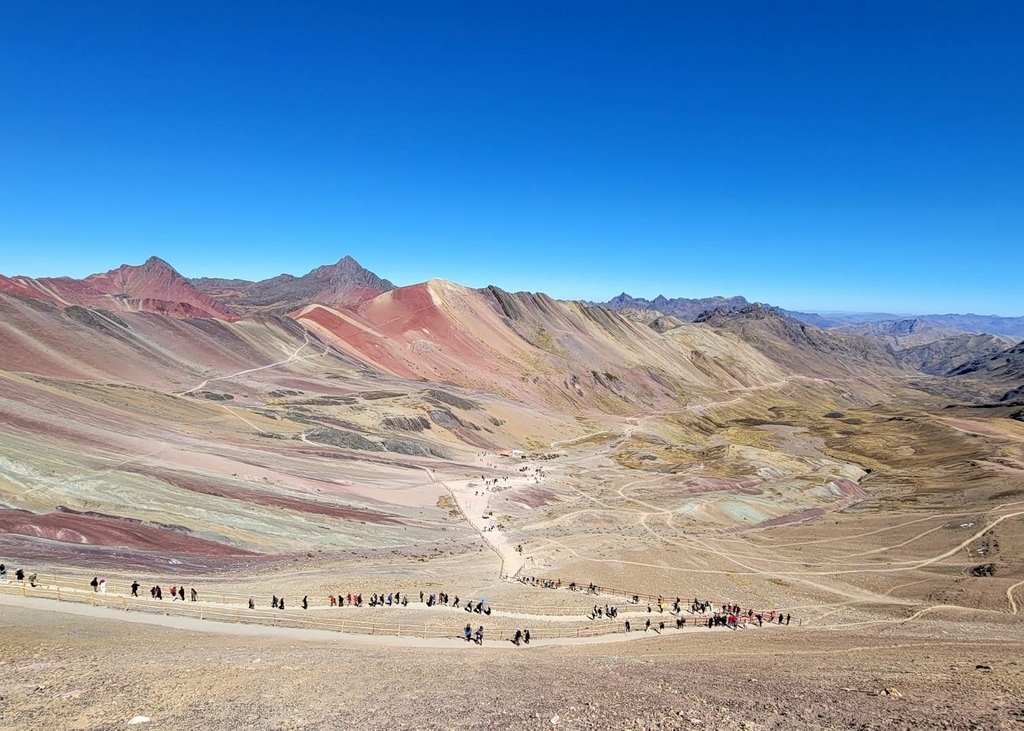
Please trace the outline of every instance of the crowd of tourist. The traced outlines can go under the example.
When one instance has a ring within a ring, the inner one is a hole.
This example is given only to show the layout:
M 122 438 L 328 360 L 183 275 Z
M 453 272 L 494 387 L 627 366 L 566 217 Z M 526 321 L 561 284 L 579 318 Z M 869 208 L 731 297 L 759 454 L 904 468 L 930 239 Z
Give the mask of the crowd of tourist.
M 718 605 L 695 597 L 686 607 L 678 596 L 669 605 L 661 595 L 646 601 L 646 613 L 651 615 L 668 613 L 673 616 L 676 629 L 684 629 L 687 624 L 686 611 L 693 615 L 692 626 L 735 629 L 755 624 L 761 628 L 765 623 L 789 626 L 792 616 L 778 611 L 757 611 L 732 602 Z M 361 593 L 341 593 L 328 595 L 327 602 L 329 607 L 407 607 L 412 598 L 408 592 L 393 591 L 388 593 L 372 593 L 366 601 Z M 570 591 L 598 595 L 604 594 L 623 597 L 626 602 L 637 606 L 641 604 L 641 595 L 626 596 L 623 592 L 608 589 L 592 583 L 564 582 L 560 579 L 529 577 L 517 577 L 518 581 L 529 586 L 557 590 L 564 586 Z M 426 593 L 420 590 L 417 601 L 425 607 L 444 607 L 489 616 L 493 612 L 490 604 L 486 599 L 464 601 L 457 595 L 451 595 L 446 592 Z M 171 601 L 199 602 L 198 589 L 173 584 L 167 591 Z M 595 603 L 586 618 L 592 620 L 615 619 L 619 618 L 619 607 L 605 602 L 604 606 Z M 474 630 L 468 622 L 463 633 L 466 640 L 483 644 L 483 625 Z M 14 573 L 16 580 L 38 587 L 38 574 L 26 575 L 25 569 L 17 568 Z M 514 645 L 529 644 L 531 636 L 530 630 L 517 629 L 510 640 Z M 653 621 L 648 616 L 643 625 L 643 631 L 663 632 L 666 625 L 664 620 Z M 107 588 L 106 579 L 95 576 L 88 584 L 93 592 L 104 594 Z M 151 599 L 163 601 L 165 589 L 157 584 L 148 589 Z M 273 594 L 270 605 L 272 609 L 283 610 L 287 607 L 285 598 Z M 131 597 L 139 597 L 140 582 L 134 580 L 130 586 Z M 8 582 L 8 568 L 0 562 L 0 581 Z M 310 603 L 306 594 L 298 605 L 303 609 L 309 609 Z M 256 597 L 249 596 L 248 609 L 257 609 Z M 627 618 L 622 626 L 627 633 L 634 629 Z

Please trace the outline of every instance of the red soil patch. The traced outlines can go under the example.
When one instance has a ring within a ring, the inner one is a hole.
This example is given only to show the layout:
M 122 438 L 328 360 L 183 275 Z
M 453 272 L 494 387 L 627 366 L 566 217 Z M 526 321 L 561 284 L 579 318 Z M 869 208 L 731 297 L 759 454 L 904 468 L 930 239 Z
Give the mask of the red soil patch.
M 121 470 L 154 478 L 188 491 L 245 502 L 262 506 L 277 508 L 353 521 L 364 521 L 368 523 L 398 525 L 403 524 L 396 516 L 301 499 L 237 486 L 217 483 L 190 475 L 168 471 L 124 466 Z
M 175 553 L 220 556 L 255 555 L 250 552 L 228 546 L 209 540 L 198 538 L 176 530 L 149 526 L 136 521 L 113 517 L 82 514 L 67 510 L 41 514 L 15 509 L 0 509 L 0 532 L 64 543 L 121 547 L 130 549 L 159 550 L 165 553 Z

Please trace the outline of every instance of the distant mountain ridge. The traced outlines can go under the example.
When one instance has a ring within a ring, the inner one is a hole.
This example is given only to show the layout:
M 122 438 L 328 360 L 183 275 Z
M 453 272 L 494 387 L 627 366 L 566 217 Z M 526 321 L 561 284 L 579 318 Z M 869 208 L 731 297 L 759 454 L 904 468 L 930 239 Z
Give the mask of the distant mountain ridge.
M 168 263 L 153 255 L 140 266 L 124 265 L 110 271 L 91 275 L 79 280 L 68 277 L 42 278 L 0 276 L 0 292 L 49 302 L 59 307 L 80 306 L 118 312 L 147 312 L 181 318 L 210 318 L 234 321 L 239 319 L 239 315 L 229 307 L 197 289 Z
M 738 309 L 746 306 L 751 303 L 743 296 L 725 297 L 718 296 L 703 298 L 674 298 L 670 299 L 660 295 L 651 300 L 643 298 L 634 298 L 624 292 L 606 302 L 600 303 L 590 302 L 589 305 L 601 305 L 614 310 L 628 309 L 643 310 L 654 310 L 662 314 L 674 316 L 685 322 L 693 322 L 698 316 L 707 311 L 721 308 L 730 309 Z
M 272 309 L 278 311 L 292 311 L 313 303 L 341 306 L 357 304 L 361 301 L 396 288 L 393 283 L 364 268 L 352 257 L 346 255 L 335 264 L 322 266 L 298 277 L 286 273 L 256 282 L 236 279 L 198 278 L 190 280 L 197 289 L 236 308 Z
M 1016 317 L 1007 317 L 991 315 L 961 314 L 929 314 L 910 317 L 886 313 L 826 313 L 826 315 L 793 311 L 786 312 L 796 319 L 823 327 L 831 328 L 846 327 L 871 323 L 883 326 L 889 324 L 912 321 L 951 331 L 973 333 L 985 333 L 1019 339 L 1024 338 L 1024 316 Z

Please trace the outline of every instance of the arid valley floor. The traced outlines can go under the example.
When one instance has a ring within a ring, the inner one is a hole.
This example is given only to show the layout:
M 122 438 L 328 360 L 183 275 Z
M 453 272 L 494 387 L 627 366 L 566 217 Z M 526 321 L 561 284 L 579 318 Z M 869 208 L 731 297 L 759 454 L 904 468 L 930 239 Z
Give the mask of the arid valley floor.
M 161 307 L 57 303 L 21 294 L 0 294 L 0 554 L 10 574 L 0 586 L 0 728 L 108 729 L 144 716 L 146 728 L 855 729 L 1024 729 L 1024 423 L 1001 375 L 942 378 L 911 369 L 870 338 L 803 326 L 756 307 L 690 324 L 519 294 L 432 282 L 340 303 L 196 318 Z M 705 626 L 708 614 L 690 612 L 694 600 L 739 606 L 749 621 L 735 629 Z M 408 598 L 402 606 L 333 606 L 330 597 L 396 593 Z M 420 592 L 487 604 L 490 614 L 424 604 Z M 465 622 L 485 629 L 482 646 L 460 639 Z M 197 601 L 173 601 L 171 585 L 197 590 Z M 533 634 L 529 647 L 509 641 L 523 627 Z M 89 586 L 93 576 L 107 580 L 102 594 Z

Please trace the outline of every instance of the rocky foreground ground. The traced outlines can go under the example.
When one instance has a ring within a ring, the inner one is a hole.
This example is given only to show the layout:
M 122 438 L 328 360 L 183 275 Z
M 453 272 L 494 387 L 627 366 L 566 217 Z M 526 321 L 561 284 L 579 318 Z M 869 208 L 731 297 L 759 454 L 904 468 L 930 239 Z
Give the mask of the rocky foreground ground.
M 299 637 L 247 637 L 224 634 L 211 622 L 210 632 L 196 632 L 3 605 L 0 616 L 0 729 L 111 729 L 132 727 L 158 729 L 714 729 L 1024 729 L 1024 656 L 1019 627 L 968 628 L 949 622 L 908 625 L 879 625 L 841 632 L 812 630 L 789 633 L 713 633 L 649 638 L 636 642 L 560 647 L 469 646 L 453 640 L 451 647 L 427 648 L 359 644 L 345 639 L 308 641 Z

